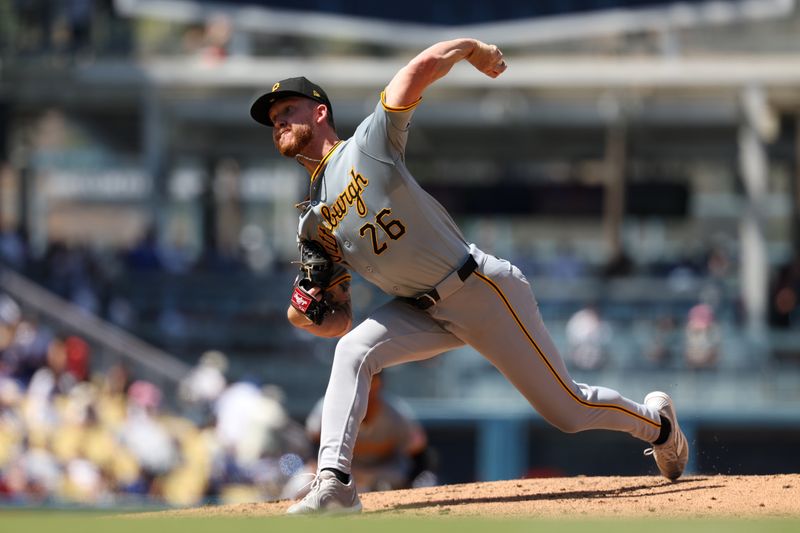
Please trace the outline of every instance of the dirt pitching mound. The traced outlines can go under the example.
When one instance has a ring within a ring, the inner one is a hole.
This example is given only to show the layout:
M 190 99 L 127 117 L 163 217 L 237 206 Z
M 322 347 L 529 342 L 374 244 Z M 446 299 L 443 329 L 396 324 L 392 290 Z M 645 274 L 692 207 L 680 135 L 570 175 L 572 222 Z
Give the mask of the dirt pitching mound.
M 780 517 L 800 517 L 800 474 L 760 476 L 690 476 L 673 483 L 657 477 L 586 477 L 531 479 L 451 485 L 402 491 L 366 493 L 361 495 L 364 515 L 411 515 L 416 516 L 457 515 L 479 515 L 485 517 L 630 517 L 657 516 L 673 518 L 682 517 L 724 517 L 739 518 L 765 516 Z M 290 501 L 214 506 L 158 513 L 176 516 L 264 516 L 283 515 Z

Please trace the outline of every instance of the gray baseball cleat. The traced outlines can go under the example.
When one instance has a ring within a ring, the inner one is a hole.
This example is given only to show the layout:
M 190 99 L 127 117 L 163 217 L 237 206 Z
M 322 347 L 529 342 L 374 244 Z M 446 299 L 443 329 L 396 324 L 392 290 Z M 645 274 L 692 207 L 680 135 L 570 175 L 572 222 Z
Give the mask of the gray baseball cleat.
M 333 472 L 325 470 L 319 473 L 314 480 L 309 491 L 303 499 L 289 507 L 286 514 L 299 515 L 322 514 L 342 514 L 357 513 L 361 511 L 362 505 L 356 491 L 355 484 L 352 478 L 348 484 L 344 484 L 338 480 Z
M 657 391 L 649 393 L 645 398 L 644 404 L 658 411 L 662 418 L 667 418 L 671 424 L 671 433 L 664 444 L 654 444 L 652 448 L 645 450 L 645 455 L 653 455 L 660 472 L 665 477 L 673 481 L 681 476 L 688 462 L 689 450 L 689 445 L 679 426 L 674 406 L 670 396 L 663 392 Z

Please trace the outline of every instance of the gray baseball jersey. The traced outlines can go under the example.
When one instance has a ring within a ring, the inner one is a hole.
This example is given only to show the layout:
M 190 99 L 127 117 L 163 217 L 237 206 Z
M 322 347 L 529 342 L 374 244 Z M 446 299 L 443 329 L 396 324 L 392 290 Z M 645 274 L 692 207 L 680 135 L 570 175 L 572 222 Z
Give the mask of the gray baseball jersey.
M 428 291 L 463 263 L 469 252 L 469 247 L 458 227 L 443 207 L 419 186 L 405 166 L 404 155 L 409 123 L 414 107 L 388 110 L 379 102 L 374 113 L 360 124 L 352 138 L 337 144 L 325 157 L 311 177 L 309 201 L 303 204 L 299 233 L 300 239 L 312 239 L 321 243 L 336 262 L 355 271 L 388 294 L 409 297 Z
M 349 472 L 360 422 L 365 416 L 371 377 L 386 367 L 419 360 L 468 344 L 482 354 L 511 382 L 546 420 L 566 432 L 599 429 L 621 430 L 650 443 L 659 437 L 661 422 L 658 409 L 625 398 L 614 390 L 574 382 L 543 324 L 536 301 L 528 281 L 516 267 L 467 243 L 446 210 L 419 186 L 405 167 L 404 154 L 410 121 L 415 104 L 401 109 L 385 106 L 383 97 L 372 114 L 360 124 L 352 138 L 335 145 L 312 174 L 309 199 L 300 218 L 300 237 L 320 241 L 336 260 L 339 270 L 334 279 L 346 279 L 346 266 L 389 293 L 403 297 L 416 296 L 435 288 L 441 298 L 435 305 L 423 310 L 397 298 L 383 305 L 338 341 L 323 409 L 318 467 Z M 458 270 L 471 255 L 478 267 L 464 278 Z

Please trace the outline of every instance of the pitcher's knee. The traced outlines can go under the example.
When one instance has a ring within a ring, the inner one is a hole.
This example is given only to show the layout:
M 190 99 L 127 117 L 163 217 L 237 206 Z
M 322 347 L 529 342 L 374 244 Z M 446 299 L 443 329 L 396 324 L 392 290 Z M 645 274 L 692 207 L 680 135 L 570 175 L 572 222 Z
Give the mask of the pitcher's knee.
M 338 368 L 354 374 L 361 372 L 367 371 L 370 377 L 374 374 L 380 371 L 380 368 L 375 368 L 375 364 L 369 356 L 372 348 L 351 332 L 341 338 L 338 342 L 336 346 L 333 365 Z

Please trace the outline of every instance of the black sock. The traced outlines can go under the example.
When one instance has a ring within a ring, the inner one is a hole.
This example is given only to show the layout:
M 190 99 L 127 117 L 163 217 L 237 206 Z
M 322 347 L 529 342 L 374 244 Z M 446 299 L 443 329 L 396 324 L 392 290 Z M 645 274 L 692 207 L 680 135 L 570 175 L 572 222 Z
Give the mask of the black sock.
M 654 445 L 659 445 L 665 443 L 670 435 L 672 427 L 669 419 L 662 416 L 661 419 L 661 427 L 659 436 L 656 441 L 653 442 Z
M 337 469 L 333 468 L 323 468 L 322 471 L 326 470 L 334 473 L 337 478 L 340 482 L 344 484 L 348 484 L 350 480 L 350 475 L 344 473 Z

